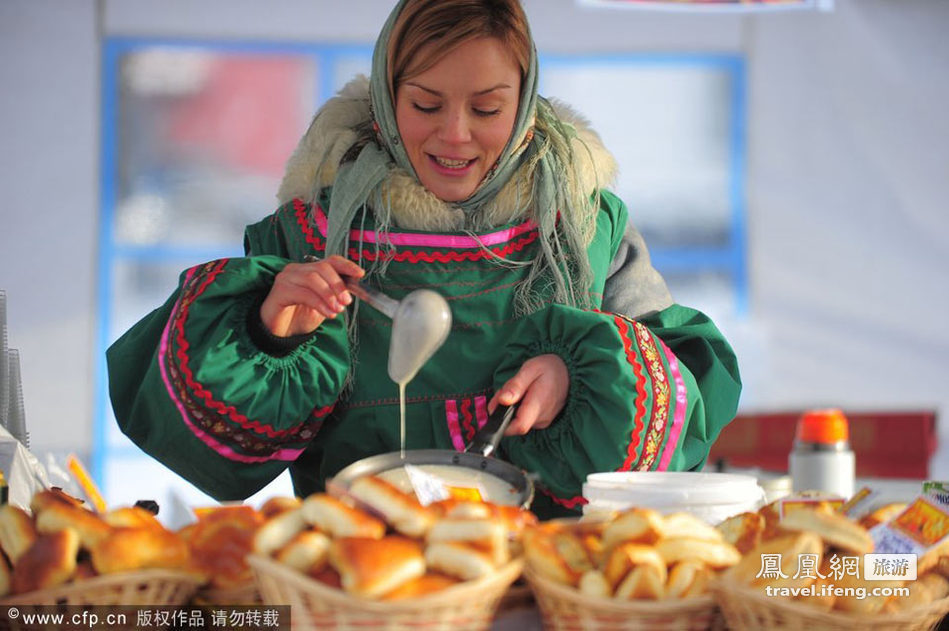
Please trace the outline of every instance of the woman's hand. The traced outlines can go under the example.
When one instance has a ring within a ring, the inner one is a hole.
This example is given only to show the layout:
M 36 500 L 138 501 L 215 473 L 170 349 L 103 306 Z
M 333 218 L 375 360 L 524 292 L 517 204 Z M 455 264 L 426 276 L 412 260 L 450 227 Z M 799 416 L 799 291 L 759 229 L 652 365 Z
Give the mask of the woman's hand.
M 518 372 L 499 389 L 488 403 L 489 412 L 493 412 L 497 405 L 510 405 L 520 402 L 515 418 L 511 422 L 505 435 L 522 435 L 533 429 L 547 428 L 565 406 L 570 383 L 569 374 L 566 365 L 558 355 L 546 354 L 531 358 L 524 363 Z
M 275 336 L 284 337 L 309 333 L 317 329 L 326 318 L 334 318 L 353 302 L 352 295 L 347 291 L 343 276 L 361 278 L 366 272 L 355 263 L 336 254 L 329 258 L 300 264 L 290 263 L 275 277 L 274 283 L 260 308 L 260 317 L 265 327 Z

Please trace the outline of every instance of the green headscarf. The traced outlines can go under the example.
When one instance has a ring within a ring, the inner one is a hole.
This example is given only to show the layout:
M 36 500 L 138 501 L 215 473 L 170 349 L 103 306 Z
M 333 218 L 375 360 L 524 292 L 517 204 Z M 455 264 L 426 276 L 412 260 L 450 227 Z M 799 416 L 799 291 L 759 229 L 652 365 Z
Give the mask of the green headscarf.
M 538 95 L 538 64 L 536 50 L 529 32 L 531 52 L 527 73 L 522 82 L 518 108 L 512 133 L 496 164 L 469 198 L 452 204 L 470 216 L 477 213 L 498 194 L 520 168 L 525 165 L 532 170 L 532 217 L 538 225 L 543 256 L 534 262 L 519 299 L 528 311 L 537 301 L 529 295 L 537 280 L 544 277 L 551 285 L 551 297 L 555 302 L 578 305 L 586 303 L 591 273 L 585 250 L 593 231 L 591 191 L 576 191 L 576 179 L 570 171 L 574 167 L 571 140 L 576 137 L 575 129 L 557 117 L 549 103 Z M 370 80 L 370 98 L 377 134 L 362 147 L 355 159 L 340 165 L 332 190 L 328 218 L 326 253 L 345 255 L 350 228 L 358 212 L 366 207 L 383 208 L 382 184 L 392 169 L 398 167 L 418 178 L 401 141 L 389 87 L 388 66 L 388 48 L 395 23 L 408 0 L 400 0 L 389 16 L 375 44 Z

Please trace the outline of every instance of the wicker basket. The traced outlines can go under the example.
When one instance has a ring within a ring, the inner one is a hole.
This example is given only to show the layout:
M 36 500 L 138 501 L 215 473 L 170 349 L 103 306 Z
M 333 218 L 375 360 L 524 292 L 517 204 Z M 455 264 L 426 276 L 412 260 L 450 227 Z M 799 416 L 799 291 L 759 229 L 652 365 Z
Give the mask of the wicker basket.
M 378 601 L 356 598 L 340 590 L 329 587 L 267 557 L 252 555 L 247 558 L 254 571 L 264 603 L 272 605 L 291 605 L 292 630 L 313 629 L 366 629 L 394 631 L 476 631 L 489 629 L 499 604 L 509 587 L 522 572 L 523 562 L 519 559 L 504 566 L 491 576 L 458 584 L 428 596 L 400 601 Z
M 834 631 L 927 631 L 933 629 L 949 611 L 949 596 L 919 608 L 893 614 L 865 615 L 823 610 L 779 597 L 768 597 L 762 590 L 738 585 L 720 580 L 712 588 L 729 628 L 734 631 L 765 631 L 769 630 Z
M 98 612 L 100 621 L 117 606 L 181 606 L 188 602 L 201 583 L 193 575 L 177 571 L 157 569 L 95 577 L 67 584 L 54 588 L 15 595 L 0 599 L 0 628 L 16 631 L 61 631 L 61 625 L 51 623 L 45 624 L 29 623 L 25 622 L 25 614 L 30 613 L 74 615 L 76 606 L 81 606 L 83 610 Z M 131 631 L 138 628 L 136 616 L 126 611 L 127 624 L 110 624 L 109 631 Z M 10 615 L 12 609 L 19 612 L 16 617 Z
M 262 604 L 262 600 L 255 581 L 252 580 L 249 584 L 231 588 L 219 588 L 203 587 L 195 593 L 192 599 L 192 603 L 199 606 L 216 605 L 227 605 L 250 606 Z
M 721 628 L 722 620 L 718 614 L 715 600 L 711 595 L 689 599 L 661 601 L 619 600 L 593 597 L 582 594 L 576 589 L 557 583 L 538 574 L 527 567 L 525 573 L 539 607 L 544 628 L 553 631 L 702 631 Z
M 175 606 L 185 604 L 198 589 L 201 581 L 190 574 L 177 571 L 156 569 L 101 576 L 65 584 L 55 588 L 10 596 L 0 599 L 0 607 L 7 605 L 94 605 L 100 606 L 119 605 L 161 605 Z

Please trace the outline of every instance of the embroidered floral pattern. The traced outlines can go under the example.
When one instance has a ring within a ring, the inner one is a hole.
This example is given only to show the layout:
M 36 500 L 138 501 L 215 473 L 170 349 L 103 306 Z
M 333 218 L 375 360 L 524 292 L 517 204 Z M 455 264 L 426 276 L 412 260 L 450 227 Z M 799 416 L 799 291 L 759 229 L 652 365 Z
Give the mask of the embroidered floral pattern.
M 274 453 L 289 444 L 304 444 L 313 438 L 326 417 L 333 410 L 332 406 L 315 409 L 309 417 L 293 427 L 285 429 L 277 429 L 267 424 L 252 420 L 241 414 L 232 406 L 226 405 L 214 397 L 213 393 L 195 379 L 190 366 L 189 343 L 184 334 L 190 308 L 195 301 L 225 268 L 227 259 L 210 262 L 197 268 L 182 288 L 181 298 L 176 309 L 171 316 L 171 333 L 165 356 L 167 371 L 175 395 L 195 427 L 222 443 L 237 448 L 242 454 L 265 455 Z

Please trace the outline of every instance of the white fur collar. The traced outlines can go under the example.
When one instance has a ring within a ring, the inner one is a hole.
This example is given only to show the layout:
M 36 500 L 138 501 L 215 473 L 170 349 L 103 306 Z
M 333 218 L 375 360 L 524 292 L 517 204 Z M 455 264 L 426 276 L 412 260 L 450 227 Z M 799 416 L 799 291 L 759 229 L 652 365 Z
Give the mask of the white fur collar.
M 369 120 L 369 80 L 360 74 L 321 108 L 290 158 L 277 196 L 281 205 L 295 198 L 310 200 L 318 189 L 332 184 L 336 174 L 336 168 L 345 153 L 357 139 L 356 127 Z M 464 213 L 439 199 L 418 183 L 414 177 L 402 169 L 394 169 L 386 179 L 384 194 L 391 202 L 393 224 L 399 227 L 412 230 L 450 231 L 466 228 Z M 562 103 L 552 102 L 557 115 L 576 128 L 578 135 L 573 141 L 581 190 L 591 192 L 613 184 L 617 169 L 615 160 L 583 117 Z M 526 169 L 521 169 L 501 191 L 486 210 L 481 222 L 486 226 L 496 226 L 513 221 L 523 216 L 529 207 L 520 191 L 526 190 Z M 322 176 L 318 176 L 322 164 Z

